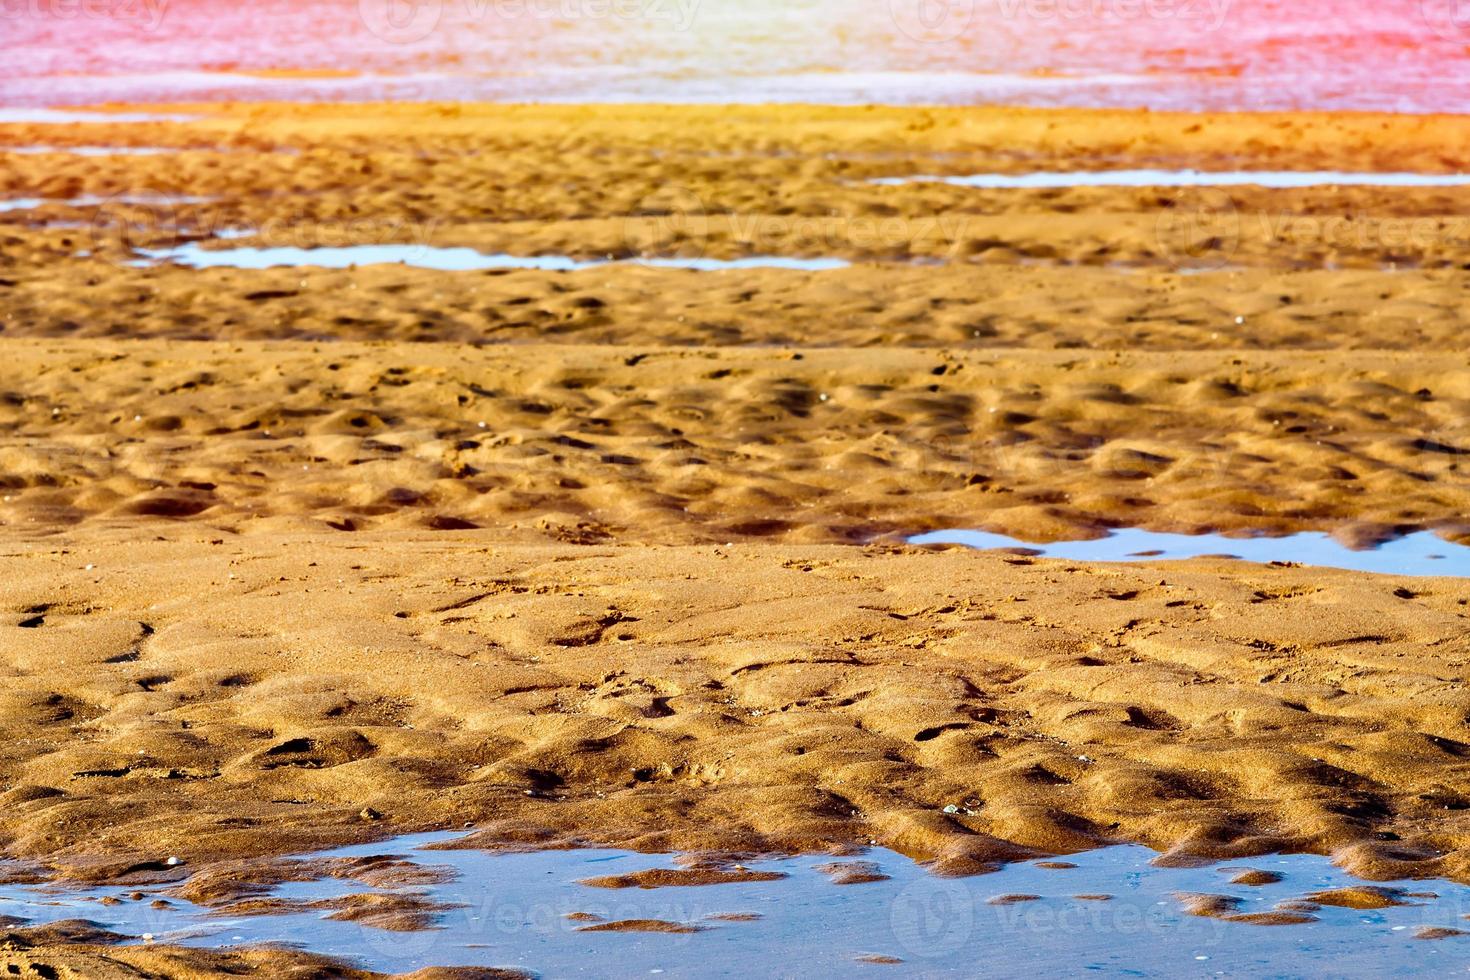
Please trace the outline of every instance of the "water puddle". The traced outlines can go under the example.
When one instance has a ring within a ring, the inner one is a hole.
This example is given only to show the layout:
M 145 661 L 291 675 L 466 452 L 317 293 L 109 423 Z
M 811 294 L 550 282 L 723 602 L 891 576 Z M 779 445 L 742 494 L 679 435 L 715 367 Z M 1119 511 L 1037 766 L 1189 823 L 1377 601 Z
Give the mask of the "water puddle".
M 399 264 L 442 271 L 467 271 L 501 269 L 531 269 L 545 271 L 575 271 L 617 264 L 702 271 L 772 268 L 802 271 L 826 271 L 848 267 L 848 261 L 834 258 L 799 258 L 779 256 L 754 256 L 735 259 L 689 258 L 642 258 L 582 260 L 563 255 L 516 256 L 505 254 L 488 254 L 466 247 L 437 247 L 418 245 L 367 245 L 311 248 L 285 247 L 206 249 L 196 242 L 169 249 L 142 249 L 138 252 L 153 262 L 174 262 L 196 268 L 220 267 L 258 269 L 286 266 L 307 266 L 337 269 L 376 264 Z
M 1451 543 L 1430 532 L 1420 532 L 1393 539 L 1371 549 L 1353 549 L 1322 532 L 1308 532 L 1279 537 L 1229 537 L 1218 534 L 1189 535 L 1122 529 L 1096 540 L 1036 544 L 985 531 L 953 530 L 923 534 L 909 539 L 914 545 L 953 544 L 982 549 L 1022 549 L 1041 557 L 1100 562 L 1171 560 L 1225 556 L 1258 563 L 1281 562 L 1405 576 L 1470 576 L 1470 547 Z
M 148 156 L 169 154 L 183 152 L 183 148 L 147 146 L 70 146 L 48 145 L 28 145 L 26 146 L 0 146 L 0 154 L 23 155 L 44 155 L 57 154 L 94 157 L 119 156 Z
M 1470 174 L 1431 174 L 1404 172 L 1276 171 L 1210 171 L 1143 169 L 944 176 L 925 175 L 875 179 L 870 183 L 889 186 L 917 183 L 940 183 L 958 186 L 993 189 L 1058 189 L 1080 187 L 1163 187 L 1256 186 L 1275 189 L 1292 189 L 1323 186 L 1446 187 L 1470 186 Z
M 453 840 L 454 834 L 425 834 L 310 856 L 313 868 L 337 861 L 335 877 L 276 885 L 222 908 L 203 908 L 159 887 L 74 889 L 10 885 L 0 888 L 0 912 L 35 924 L 83 918 L 133 939 L 214 948 L 285 942 L 391 974 L 433 965 L 518 967 L 545 976 L 565 976 L 616 962 L 618 975 L 661 974 L 672 976 L 849 975 L 901 964 L 903 974 L 974 976 L 977 963 L 1003 964 L 1006 975 L 1064 975 L 1084 971 L 1134 975 L 1437 975 L 1463 966 L 1470 943 L 1470 887 L 1440 881 L 1368 887 L 1319 857 L 1277 855 L 1220 866 L 1164 868 L 1153 865 L 1154 852 L 1139 846 L 1112 847 L 1056 860 L 1010 865 L 993 874 L 967 878 L 937 877 L 903 856 L 878 848 L 855 857 L 810 856 L 740 861 L 653 855 L 606 849 L 509 853 L 421 849 Z M 398 932 L 373 923 L 373 909 L 412 909 L 426 928 Z
M 211 203 L 215 198 L 194 196 L 175 196 L 152 194 L 121 194 L 107 197 L 88 195 L 71 198 L 24 198 L 0 199 L 0 212 L 28 211 L 51 205 L 68 207 L 93 208 L 122 205 L 148 207 L 167 207 Z

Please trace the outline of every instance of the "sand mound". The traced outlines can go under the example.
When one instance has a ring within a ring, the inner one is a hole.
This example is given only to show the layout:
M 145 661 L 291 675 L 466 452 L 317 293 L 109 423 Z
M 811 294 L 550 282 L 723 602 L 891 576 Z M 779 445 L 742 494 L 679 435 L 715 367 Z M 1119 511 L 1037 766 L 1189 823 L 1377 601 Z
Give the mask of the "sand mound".
M 1420 527 L 1462 535 L 1470 494 L 1462 459 L 1470 450 L 1470 380 L 1458 355 L 1366 353 L 1214 354 L 782 350 L 561 347 L 464 348 L 427 345 L 178 344 L 13 340 L 0 367 L 1 518 L 19 531 L 144 518 L 188 519 L 231 533 L 249 528 L 414 528 L 435 531 L 491 527 L 508 537 L 580 544 L 758 540 L 852 542 L 946 527 L 985 527 L 1038 540 L 1095 536 L 1102 527 L 1134 524 L 1158 530 L 1331 530 L 1357 543 Z
M 12 786 L 0 819 L 13 851 L 77 876 L 125 881 L 194 873 L 221 857 L 285 852 L 470 821 L 487 824 L 485 841 L 595 841 L 643 849 L 810 850 L 875 841 L 964 871 L 1019 856 L 1131 839 L 1190 854 L 1233 859 L 1291 848 L 1333 853 L 1360 873 L 1466 875 L 1456 773 L 1470 752 L 1458 737 L 1467 705 L 1452 677 L 1466 610 L 1459 582 L 1417 579 L 1413 601 L 1397 597 L 1398 580 L 1318 570 L 1186 563 L 1148 568 L 1082 566 L 953 552 L 761 545 L 648 547 L 505 546 L 492 532 L 222 535 L 199 525 L 157 525 L 147 541 L 132 528 L 63 533 L 11 544 L 0 599 L 13 620 L 46 603 L 44 625 L 3 628 L 12 675 L 3 706 Z

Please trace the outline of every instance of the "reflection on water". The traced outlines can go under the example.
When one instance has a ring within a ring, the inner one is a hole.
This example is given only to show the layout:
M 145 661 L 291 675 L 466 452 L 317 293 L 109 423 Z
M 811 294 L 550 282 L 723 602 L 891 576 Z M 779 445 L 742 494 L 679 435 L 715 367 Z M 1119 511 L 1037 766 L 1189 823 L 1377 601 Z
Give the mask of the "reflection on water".
M 299 266 L 345 268 L 360 265 L 401 263 L 409 266 L 445 271 L 466 271 L 500 269 L 532 269 L 546 271 L 574 271 L 618 264 L 701 271 L 771 268 L 805 271 L 826 271 L 849 266 L 844 259 L 756 256 L 731 259 L 692 257 L 580 260 L 564 255 L 519 256 L 483 253 L 470 248 L 415 245 L 369 245 L 311 248 L 285 247 L 206 249 L 194 242 L 170 249 L 139 249 L 139 253 L 154 261 L 170 261 L 196 268 L 224 267 L 250 269 Z
M 999 534 L 972 530 L 949 530 L 924 534 L 909 539 L 915 545 L 952 544 L 982 549 L 1025 549 L 1039 556 L 1080 561 L 1123 561 L 1174 560 L 1223 555 L 1258 563 L 1283 562 L 1387 574 L 1415 576 L 1470 576 L 1470 547 L 1455 544 L 1428 532 L 1419 532 L 1385 542 L 1373 549 L 1353 550 L 1325 533 L 1307 532 L 1279 537 L 1229 537 L 1217 534 L 1190 535 L 1154 532 L 1137 529 L 1121 529 L 1095 540 L 1035 544 Z
M 269 895 L 285 904 L 340 900 L 349 895 L 408 896 L 440 905 L 433 931 L 395 932 L 328 918 L 325 910 L 222 917 L 175 897 L 155 909 L 161 888 L 105 887 L 85 891 L 14 885 L 0 888 L 0 912 L 38 923 L 83 917 L 130 936 L 208 948 L 284 941 L 393 974 L 433 965 L 517 967 L 547 976 L 567 976 L 615 962 L 617 975 L 717 976 L 850 975 L 860 964 L 902 961 L 902 974 L 931 976 L 1120 974 L 1170 976 L 1210 974 L 1371 976 L 1440 974 L 1462 961 L 1469 938 L 1417 941 L 1426 929 L 1455 929 L 1470 904 L 1470 888 L 1443 881 L 1411 883 L 1374 910 L 1347 908 L 1320 900 L 1322 891 L 1360 884 L 1318 856 L 1268 856 L 1223 866 L 1160 868 L 1147 848 L 1124 845 L 1071 856 L 1064 861 L 1012 864 L 989 876 L 941 879 L 892 851 L 875 849 L 856 857 L 811 856 L 743 861 L 753 880 L 697 886 L 607 888 L 580 883 L 682 865 L 678 857 L 611 850 L 584 850 L 499 854 L 468 850 L 413 850 L 454 839 L 452 834 L 428 834 L 313 856 L 347 858 L 400 853 L 421 865 L 452 868 L 453 879 L 437 884 L 378 888 L 340 879 L 279 885 Z M 1319 900 L 1294 908 L 1295 925 L 1264 929 L 1249 919 L 1316 895 Z M 1188 913 L 1190 895 L 1218 896 L 1215 919 Z M 620 931 L 629 923 L 666 923 L 681 932 Z M 1248 868 L 1258 873 L 1255 885 L 1237 881 Z

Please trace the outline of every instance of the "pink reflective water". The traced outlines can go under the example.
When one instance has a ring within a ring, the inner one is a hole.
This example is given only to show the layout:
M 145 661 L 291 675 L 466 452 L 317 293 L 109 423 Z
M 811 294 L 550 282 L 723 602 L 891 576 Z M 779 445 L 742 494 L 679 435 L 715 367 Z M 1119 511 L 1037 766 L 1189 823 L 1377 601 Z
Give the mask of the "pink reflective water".
M 11 0 L 0 19 L 0 105 L 64 105 L 109 101 L 177 101 L 221 99 L 479 99 L 521 101 L 781 101 L 1143 106 L 1190 109 L 1371 109 L 1414 112 L 1470 111 L 1470 5 L 1458 0 L 1028 0 L 254 0 Z M 309 78 L 249 73 L 308 68 L 325 74 Z

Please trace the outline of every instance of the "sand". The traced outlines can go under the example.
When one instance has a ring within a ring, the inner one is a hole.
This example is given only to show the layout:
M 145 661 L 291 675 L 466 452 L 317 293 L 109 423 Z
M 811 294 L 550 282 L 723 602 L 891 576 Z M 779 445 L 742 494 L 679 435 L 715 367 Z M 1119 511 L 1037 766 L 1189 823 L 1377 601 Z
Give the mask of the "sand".
M 860 542 L 941 528 L 982 527 L 1039 541 L 1096 536 L 1109 526 L 1275 533 L 1317 528 L 1357 543 L 1422 528 L 1464 538 L 1470 501 L 1463 459 L 1470 450 L 1470 377 L 1464 355 L 1375 352 L 1120 353 L 918 350 L 398 345 L 13 340 L 0 367 L 1 512 L 12 534 L 146 517 L 191 518 L 225 531 L 493 528 L 498 539 L 630 544 Z
M 472 828 L 477 847 L 603 845 L 730 854 L 895 848 L 953 874 L 1131 840 L 1179 861 L 1313 850 L 1375 880 L 1422 874 L 1470 881 L 1467 583 L 1219 561 L 1101 566 L 904 544 L 906 534 L 962 526 L 1054 541 L 1130 525 L 1165 531 L 1330 532 L 1358 544 L 1421 528 L 1467 538 L 1470 377 L 1460 323 L 1467 247 L 1453 224 L 1470 191 L 1421 190 L 994 192 L 865 182 L 898 174 L 1136 166 L 1457 170 L 1466 123 L 1443 117 L 1198 116 L 993 110 L 224 106 L 195 123 L 79 128 L 74 140 L 197 147 L 174 158 L 8 156 L 0 187 L 25 197 L 158 193 L 212 198 L 143 211 L 86 206 L 0 212 L 0 716 L 0 839 L 7 855 L 48 876 L 185 889 L 225 908 L 280 855 L 425 829 Z M 249 271 L 127 266 L 130 245 L 166 246 L 225 226 L 259 233 L 234 244 L 350 244 L 410 240 L 531 254 L 841 255 L 857 264 L 837 272 L 593 269 L 580 272 L 443 273 L 395 266 Z M 18 955 L 88 976 L 317 969 L 298 955 L 104 949 L 97 936 L 17 936 Z M 412 928 L 426 912 L 355 902 L 340 912 Z M 37 127 L 2 126 L 0 143 L 56 142 Z M 1305 216 L 1310 228 L 1282 234 L 1280 214 Z
M 484 532 L 277 533 L 265 542 L 188 522 L 141 540 L 134 527 L 52 535 L 8 552 L 0 601 L 23 612 L 46 605 L 45 622 L 13 641 L 4 710 L 11 788 L 0 816 L 11 852 L 73 877 L 130 882 L 181 881 L 213 860 L 368 840 L 393 832 L 475 824 L 481 844 L 598 842 L 648 850 L 824 850 L 876 841 L 960 872 L 1008 859 L 1133 840 L 1192 855 L 1237 859 L 1288 848 L 1332 853 L 1362 874 L 1465 876 L 1463 696 L 1465 588 L 1458 580 L 1413 580 L 1415 599 L 1397 597 L 1400 580 L 1329 571 L 1195 562 L 1148 568 L 1092 566 L 945 550 L 774 544 L 640 547 L 494 544 Z

